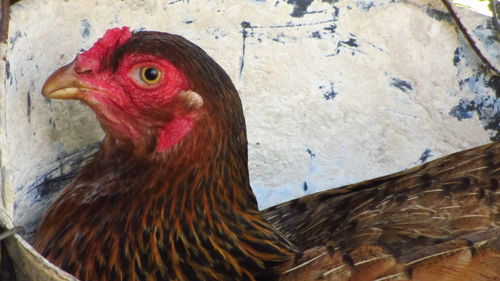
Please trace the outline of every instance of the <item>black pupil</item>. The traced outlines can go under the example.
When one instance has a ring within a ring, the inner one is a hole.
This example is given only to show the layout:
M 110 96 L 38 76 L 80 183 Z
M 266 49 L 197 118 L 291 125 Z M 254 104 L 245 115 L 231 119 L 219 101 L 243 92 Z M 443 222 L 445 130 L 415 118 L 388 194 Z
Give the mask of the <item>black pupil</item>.
M 157 69 L 155 68 L 147 68 L 144 73 L 145 77 L 148 81 L 153 81 L 157 79 L 159 74 Z

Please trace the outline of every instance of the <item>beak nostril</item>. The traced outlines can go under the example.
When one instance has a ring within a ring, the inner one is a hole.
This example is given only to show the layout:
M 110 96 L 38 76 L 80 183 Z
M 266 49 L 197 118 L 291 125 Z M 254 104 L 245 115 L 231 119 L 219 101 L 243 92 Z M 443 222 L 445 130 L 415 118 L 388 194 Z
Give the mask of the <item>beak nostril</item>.
M 88 74 L 92 73 L 92 69 L 89 67 L 82 66 L 81 64 L 77 64 L 79 65 L 75 65 L 74 69 L 75 73 L 80 74 Z
M 84 58 L 80 55 L 78 55 L 73 62 L 73 69 L 74 73 L 79 74 L 90 74 L 92 73 L 98 68 L 99 62 L 95 60 L 91 59 L 86 59 Z

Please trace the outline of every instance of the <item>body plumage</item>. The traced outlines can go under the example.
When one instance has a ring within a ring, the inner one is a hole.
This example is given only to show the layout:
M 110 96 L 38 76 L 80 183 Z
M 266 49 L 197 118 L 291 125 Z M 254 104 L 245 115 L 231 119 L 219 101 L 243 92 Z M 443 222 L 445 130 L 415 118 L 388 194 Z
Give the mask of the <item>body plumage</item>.
M 245 123 L 238 94 L 227 74 L 203 50 L 180 36 L 157 32 L 131 32 L 126 28 L 109 30 L 92 48 L 77 56 L 75 61 L 55 72 L 46 82 L 43 92 L 48 98 L 79 99 L 94 110 L 106 134 L 100 149 L 74 180 L 54 201 L 45 215 L 36 236 L 35 248 L 52 262 L 83 280 L 427 280 L 438 272 L 446 280 L 499 280 L 499 258 L 497 189 L 500 171 L 500 145 L 496 143 L 448 156 L 400 173 L 294 200 L 260 212 L 249 183 Z

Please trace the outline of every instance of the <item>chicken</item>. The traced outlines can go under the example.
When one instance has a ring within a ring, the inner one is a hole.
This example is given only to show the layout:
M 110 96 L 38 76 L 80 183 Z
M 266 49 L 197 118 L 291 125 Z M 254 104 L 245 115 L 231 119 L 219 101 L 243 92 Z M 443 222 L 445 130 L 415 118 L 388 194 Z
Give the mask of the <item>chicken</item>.
M 500 144 L 495 143 L 457 153 L 396 174 L 311 195 L 259 211 L 249 183 L 245 122 L 238 93 L 225 71 L 201 49 L 182 37 L 165 33 L 144 31 L 132 33 L 127 27 L 110 29 L 88 50 L 78 55 L 74 61 L 53 73 L 42 88 L 47 98 L 79 100 L 92 108 L 106 134 L 101 147 L 70 184 L 58 195 L 44 216 L 35 237 L 34 247 L 52 262 L 82 280 L 283 280 L 500 280 L 499 202 Z

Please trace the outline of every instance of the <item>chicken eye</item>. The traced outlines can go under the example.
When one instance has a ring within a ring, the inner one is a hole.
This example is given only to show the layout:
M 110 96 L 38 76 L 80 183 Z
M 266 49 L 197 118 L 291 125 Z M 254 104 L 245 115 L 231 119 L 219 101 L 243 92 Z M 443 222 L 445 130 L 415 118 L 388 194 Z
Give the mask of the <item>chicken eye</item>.
M 149 67 L 145 67 L 141 68 L 140 72 L 140 76 L 143 82 L 150 85 L 158 83 L 161 77 L 161 71 L 154 67 L 153 67 L 147 66 Z

